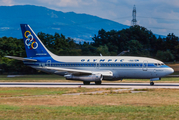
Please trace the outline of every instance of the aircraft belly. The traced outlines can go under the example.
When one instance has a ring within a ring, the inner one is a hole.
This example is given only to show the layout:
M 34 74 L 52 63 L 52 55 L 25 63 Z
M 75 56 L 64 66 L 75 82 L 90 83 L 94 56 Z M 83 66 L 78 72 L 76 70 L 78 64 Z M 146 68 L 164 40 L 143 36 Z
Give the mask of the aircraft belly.
M 135 78 L 133 79 L 138 78 L 147 78 L 145 79 L 151 78 L 151 71 L 153 70 L 148 69 L 147 71 L 143 71 L 140 67 L 139 69 L 118 69 L 112 70 L 113 74 L 115 78 Z

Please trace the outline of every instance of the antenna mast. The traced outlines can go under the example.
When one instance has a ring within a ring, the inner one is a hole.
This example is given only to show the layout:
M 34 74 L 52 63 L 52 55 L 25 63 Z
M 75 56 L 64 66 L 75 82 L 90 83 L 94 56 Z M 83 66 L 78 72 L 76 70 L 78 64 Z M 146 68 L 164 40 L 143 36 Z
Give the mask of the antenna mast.
M 134 4 L 132 15 L 133 17 L 132 22 L 132 26 L 133 26 L 137 25 L 136 14 L 136 8 Z

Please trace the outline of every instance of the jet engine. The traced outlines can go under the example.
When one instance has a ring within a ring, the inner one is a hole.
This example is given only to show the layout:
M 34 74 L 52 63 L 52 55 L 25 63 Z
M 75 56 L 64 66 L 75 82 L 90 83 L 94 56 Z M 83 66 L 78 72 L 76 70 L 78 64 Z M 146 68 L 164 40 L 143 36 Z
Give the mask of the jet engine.
M 79 76 L 75 75 L 65 75 L 64 78 L 65 76 L 67 80 L 77 80 L 86 81 L 93 82 L 98 81 L 102 81 L 103 77 L 102 74 L 93 74 L 91 75 L 83 75 Z

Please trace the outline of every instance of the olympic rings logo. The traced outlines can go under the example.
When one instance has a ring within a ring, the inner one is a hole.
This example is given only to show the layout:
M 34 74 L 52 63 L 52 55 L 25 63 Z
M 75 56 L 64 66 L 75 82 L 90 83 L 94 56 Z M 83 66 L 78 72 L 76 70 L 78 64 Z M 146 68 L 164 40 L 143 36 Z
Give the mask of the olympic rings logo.
M 33 37 L 33 36 L 30 31 L 26 31 L 24 34 L 25 38 L 27 38 L 25 41 L 26 46 L 27 44 L 28 49 L 37 49 L 38 48 L 38 44 L 34 38 Z

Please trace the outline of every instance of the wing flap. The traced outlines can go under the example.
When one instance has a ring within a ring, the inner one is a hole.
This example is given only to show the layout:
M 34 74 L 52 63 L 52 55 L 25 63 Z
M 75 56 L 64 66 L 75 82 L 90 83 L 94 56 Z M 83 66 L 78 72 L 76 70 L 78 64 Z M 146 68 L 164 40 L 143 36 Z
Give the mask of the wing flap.
M 81 70 L 73 69 L 61 68 L 47 67 L 45 68 L 51 70 L 56 70 L 55 73 L 62 72 L 66 72 L 74 74 L 92 74 L 92 72 L 91 71 Z
M 44 67 L 47 69 L 51 70 L 55 70 L 55 73 L 66 72 L 74 74 L 90 74 L 88 75 L 94 74 L 98 74 L 99 73 L 103 75 L 104 76 L 113 76 L 113 73 L 110 71 L 94 71 L 82 70 L 74 69 L 60 68 L 48 67 Z

